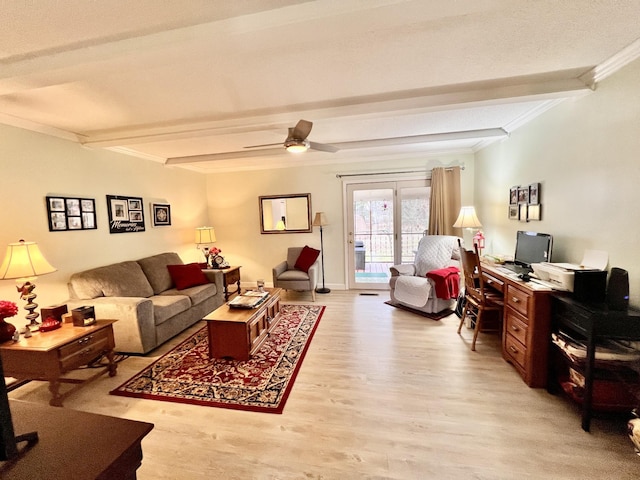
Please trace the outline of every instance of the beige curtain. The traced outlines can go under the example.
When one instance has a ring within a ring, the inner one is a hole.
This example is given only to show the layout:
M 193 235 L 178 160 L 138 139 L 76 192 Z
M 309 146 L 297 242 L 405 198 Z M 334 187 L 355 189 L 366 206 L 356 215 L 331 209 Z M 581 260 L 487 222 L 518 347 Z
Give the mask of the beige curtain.
M 452 235 L 461 236 L 461 229 L 451 226 L 455 223 L 461 207 L 460 174 L 460 167 L 448 167 L 446 168 L 434 168 L 431 173 L 430 217 L 429 222 L 429 229 L 428 233 L 431 235 Z

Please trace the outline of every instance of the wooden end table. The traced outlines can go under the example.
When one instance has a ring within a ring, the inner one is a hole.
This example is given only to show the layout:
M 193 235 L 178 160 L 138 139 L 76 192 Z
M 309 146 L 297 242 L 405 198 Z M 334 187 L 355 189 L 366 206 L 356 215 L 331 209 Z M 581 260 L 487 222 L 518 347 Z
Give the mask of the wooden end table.
M 241 266 L 231 266 L 226 268 L 209 269 L 215 271 L 221 271 L 223 275 L 223 279 L 224 291 L 225 302 L 228 301 L 229 297 L 234 294 L 241 292 L 240 270 Z M 234 284 L 236 284 L 236 288 L 234 291 L 230 291 L 228 288 Z
M 62 406 L 62 401 L 84 383 L 90 381 L 107 372 L 112 376 L 116 376 L 117 366 L 114 360 L 114 352 L 115 344 L 112 324 L 117 320 L 98 320 L 94 325 L 86 327 L 76 327 L 66 322 L 61 328 L 47 332 L 38 332 L 29 338 L 21 337 L 18 342 L 9 341 L 0 344 L 0 350 L 5 376 L 15 378 L 20 381 L 29 380 L 38 380 L 49 381 L 49 387 L 52 397 L 49 403 L 53 406 Z M 65 373 L 87 365 L 104 353 L 108 361 L 107 365 L 89 378 L 84 379 L 62 378 Z M 78 385 L 63 395 L 59 391 L 61 383 L 73 383 Z
M 265 289 L 269 294 L 266 300 L 256 308 L 250 309 L 230 308 L 227 303 L 215 310 L 204 318 L 207 322 L 209 350 L 209 358 L 218 358 L 229 357 L 239 360 L 246 361 L 261 347 L 270 332 L 277 324 L 279 320 L 281 288 Z

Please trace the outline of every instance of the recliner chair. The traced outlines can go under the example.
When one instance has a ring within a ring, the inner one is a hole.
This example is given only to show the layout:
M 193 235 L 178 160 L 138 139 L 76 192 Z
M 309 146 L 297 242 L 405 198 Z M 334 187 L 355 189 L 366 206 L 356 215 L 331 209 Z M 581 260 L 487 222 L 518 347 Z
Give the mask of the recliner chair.
M 390 291 L 391 303 L 398 304 L 424 313 L 437 313 L 447 309 L 454 309 L 460 284 L 459 263 L 460 256 L 458 246 L 459 237 L 443 235 L 425 235 L 420 241 L 417 248 L 414 263 L 395 265 L 391 267 Z

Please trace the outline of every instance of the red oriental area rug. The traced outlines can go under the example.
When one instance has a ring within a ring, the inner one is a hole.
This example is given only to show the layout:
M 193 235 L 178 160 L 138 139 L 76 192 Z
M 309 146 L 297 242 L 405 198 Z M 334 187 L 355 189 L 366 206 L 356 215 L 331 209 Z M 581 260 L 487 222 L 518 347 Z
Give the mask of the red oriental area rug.
M 282 305 L 280 320 L 258 352 L 249 361 L 237 361 L 229 359 L 209 359 L 207 328 L 203 328 L 110 393 L 114 395 L 270 413 L 282 413 L 285 404 L 312 338 L 324 311 L 325 306 L 307 305 Z

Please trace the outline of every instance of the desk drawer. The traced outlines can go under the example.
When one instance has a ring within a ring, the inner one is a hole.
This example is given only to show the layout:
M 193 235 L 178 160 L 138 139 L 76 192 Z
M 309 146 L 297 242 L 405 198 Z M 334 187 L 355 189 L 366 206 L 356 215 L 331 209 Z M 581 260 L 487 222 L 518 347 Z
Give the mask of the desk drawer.
M 504 294 L 504 282 L 488 273 L 483 271 L 482 273 L 485 284 L 485 286 Z
M 506 332 L 514 337 L 521 343 L 526 346 L 527 342 L 527 325 L 518 317 L 512 313 L 507 310 L 506 319 L 506 325 L 505 323 Z
M 516 340 L 512 335 L 507 332 L 505 336 L 505 349 L 506 353 L 524 369 L 526 369 L 525 363 L 526 355 L 526 347 Z
M 526 318 L 528 317 L 529 308 L 529 304 L 531 296 L 525 292 L 516 288 L 511 285 L 507 285 L 506 298 L 506 304 L 510 307 L 521 314 Z

